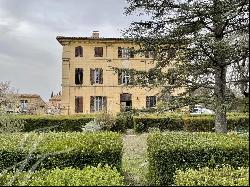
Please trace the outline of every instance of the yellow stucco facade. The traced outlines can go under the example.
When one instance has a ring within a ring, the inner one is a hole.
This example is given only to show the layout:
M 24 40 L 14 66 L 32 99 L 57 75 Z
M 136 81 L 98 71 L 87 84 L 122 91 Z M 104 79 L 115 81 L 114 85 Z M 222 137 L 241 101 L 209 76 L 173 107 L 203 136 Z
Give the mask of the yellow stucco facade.
M 119 56 L 119 48 L 129 48 L 133 47 L 136 49 L 136 45 L 121 38 L 99 38 L 98 33 L 96 35 L 92 34 L 92 37 L 70 37 L 58 36 L 57 39 L 63 47 L 62 56 L 62 114 L 88 113 L 97 112 L 101 108 L 98 108 L 98 104 L 104 104 L 106 112 L 116 113 L 121 111 L 121 105 L 124 105 L 121 101 L 121 94 L 126 93 L 131 94 L 130 102 L 125 101 L 125 106 L 127 104 L 137 109 L 146 108 L 146 96 L 154 96 L 159 93 L 159 89 L 152 89 L 137 87 L 130 87 L 126 84 L 119 84 L 118 73 L 112 70 L 112 67 L 125 68 L 133 68 L 139 70 L 148 70 L 154 66 L 153 59 L 135 54 L 133 58 L 121 56 Z M 96 68 L 102 69 L 102 79 L 101 83 L 91 84 L 91 70 Z M 78 68 L 82 69 L 81 80 L 81 84 L 76 85 L 76 69 Z M 102 48 L 102 57 L 96 57 L 96 47 Z M 80 56 L 76 56 L 77 50 L 80 45 L 82 49 Z M 81 97 L 81 104 L 76 104 L 76 97 Z M 105 97 L 105 101 L 98 103 L 98 97 Z M 80 112 L 75 108 L 80 106 Z M 90 100 L 95 97 L 94 101 Z

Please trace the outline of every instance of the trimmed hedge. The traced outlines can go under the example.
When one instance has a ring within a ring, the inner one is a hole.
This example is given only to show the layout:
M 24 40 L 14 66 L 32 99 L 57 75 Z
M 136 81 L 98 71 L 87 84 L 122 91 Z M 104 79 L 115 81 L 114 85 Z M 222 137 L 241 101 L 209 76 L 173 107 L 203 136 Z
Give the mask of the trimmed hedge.
M 166 115 L 158 115 L 160 116 L 152 115 L 140 116 L 134 117 L 134 128 L 136 132 L 140 133 L 144 132 L 148 132 L 149 127 L 150 128 L 158 128 L 161 130 L 178 131 L 183 130 L 191 132 L 214 132 L 215 122 L 214 116 L 208 115 L 186 116 L 170 114 Z M 234 130 L 238 131 L 241 130 L 248 130 L 249 128 L 249 116 L 248 114 L 244 114 L 238 113 L 238 115 L 229 113 L 227 117 L 228 131 Z
M 176 171 L 175 180 L 175 185 L 180 186 L 249 186 L 249 168 L 241 168 L 235 169 L 229 166 L 225 166 L 227 167 L 212 169 L 207 168 L 209 167 L 202 168 L 198 170 L 189 169 L 185 171 L 178 170 Z
M 2 186 L 6 185 L 11 186 L 122 186 L 124 185 L 123 180 L 124 180 L 120 173 L 114 168 L 113 170 L 110 166 L 101 167 L 87 167 L 82 170 L 71 168 L 66 168 L 62 170 L 57 168 L 52 170 L 43 170 L 33 173 L 25 172 L 0 174 L 0 185 Z
M 242 136 L 235 134 L 222 134 L 202 132 L 190 133 L 178 132 L 172 133 L 170 132 L 165 134 L 157 133 L 149 135 L 147 142 L 148 146 L 149 172 L 149 179 L 150 185 L 168 185 L 173 184 L 173 177 L 176 170 L 179 169 L 184 170 L 188 168 L 197 169 L 201 167 L 209 167 L 213 168 L 217 166 L 227 164 L 233 167 L 239 167 L 248 166 L 249 158 L 248 138 L 246 136 Z
M 97 166 L 99 163 L 114 166 L 118 169 L 121 169 L 122 149 L 122 140 L 121 135 L 113 132 L 91 133 L 81 133 L 77 132 L 71 133 L 62 133 L 64 132 L 56 133 L 51 132 L 47 133 L 7 134 L 0 134 L 0 171 L 5 170 L 3 169 L 19 168 L 19 170 L 27 170 L 33 167 L 35 169 L 40 169 L 45 168 L 45 169 L 70 167 L 71 166 L 75 168 L 82 168 L 88 165 Z
M 150 129 L 148 128 L 158 128 L 163 131 L 164 130 L 175 131 L 179 131 L 183 130 L 183 122 L 181 118 L 182 117 L 177 117 L 165 116 L 167 117 L 158 116 L 152 117 L 154 116 L 145 116 L 141 117 L 134 117 L 134 130 L 139 133 L 146 132 Z
M 90 121 L 94 120 L 95 116 L 87 115 L 82 115 L 76 116 L 78 115 L 72 116 L 30 116 L 24 115 L 26 116 L 18 116 L 18 118 L 22 120 L 24 123 L 24 127 L 23 132 L 40 131 L 46 132 L 50 131 L 61 132 L 74 132 L 72 131 L 80 132 L 82 131 L 82 127 L 84 127 L 86 123 L 90 122 Z

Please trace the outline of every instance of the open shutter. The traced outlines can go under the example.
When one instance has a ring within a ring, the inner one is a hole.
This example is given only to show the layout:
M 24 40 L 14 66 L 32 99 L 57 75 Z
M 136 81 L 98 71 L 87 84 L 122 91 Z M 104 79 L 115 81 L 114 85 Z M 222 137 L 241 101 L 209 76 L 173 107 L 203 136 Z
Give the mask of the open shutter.
M 145 58 L 149 58 L 149 51 L 145 51 L 144 54 L 145 54 Z
M 94 100 L 95 100 L 93 96 L 91 96 L 90 99 L 90 112 L 95 112 L 94 105 Z
M 103 98 L 103 111 L 107 111 L 107 97 L 105 95 Z
M 133 46 L 130 50 L 130 58 L 134 58 L 134 48 Z
M 118 70 L 118 85 L 121 85 L 122 83 L 122 71 L 120 70 Z
M 80 57 L 83 57 L 83 49 L 80 45 L 79 47 Z
M 75 57 L 78 57 L 78 47 L 75 47 Z
M 90 71 L 90 82 L 92 86 L 94 83 L 94 72 L 95 70 L 91 68 Z
M 100 82 L 99 80 L 100 84 L 103 84 L 103 69 L 101 68 L 99 69 L 100 75 Z
M 78 101 L 78 97 L 75 97 L 75 113 L 78 113 L 79 109 Z
M 150 96 L 146 96 L 146 108 L 149 108 L 150 106 Z
M 79 107 L 78 112 L 81 113 L 83 112 L 83 97 L 81 97 L 83 96 L 79 97 Z
M 76 85 L 79 84 L 78 79 L 78 68 L 76 68 L 75 71 L 75 83 Z
M 80 84 L 83 84 L 83 69 L 81 67 L 80 72 L 80 77 L 79 75 L 80 80 Z
M 122 58 L 122 48 L 120 47 L 118 47 L 118 58 Z
M 102 57 L 103 57 L 103 47 L 99 47 L 99 56 Z

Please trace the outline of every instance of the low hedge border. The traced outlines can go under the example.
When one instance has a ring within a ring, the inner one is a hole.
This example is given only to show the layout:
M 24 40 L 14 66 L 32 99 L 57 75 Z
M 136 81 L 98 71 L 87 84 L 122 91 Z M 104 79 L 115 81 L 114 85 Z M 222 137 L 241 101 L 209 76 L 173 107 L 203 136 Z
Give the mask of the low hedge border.
M 88 166 L 81 170 L 73 168 L 65 168 L 61 170 L 57 168 L 52 170 L 44 170 L 38 171 L 34 173 L 27 172 L 5 173 L 0 174 L 0 185 L 3 186 L 9 185 L 7 186 L 123 186 L 124 184 L 123 180 L 124 180 L 123 176 L 114 168 L 107 166 L 99 167 L 101 166 L 93 167 Z
M 68 133 L 61 132 L 57 133 L 49 132 L 51 133 L 31 133 L 23 134 L 19 133 L 13 134 L 0 134 L 0 171 L 7 169 L 13 169 L 18 168 L 26 171 L 32 168 L 38 170 L 43 168 L 47 169 L 56 168 L 56 167 L 61 168 L 67 167 L 82 168 L 88 165 L 96 166 L 100 163 L 116 167 L 117 169 L 121 169 L 122 151 L 122 139 L 120 134 L 112 132 L 90 133 L 82 133 L 78 132 Z
M 249 186 L 249 168 L 243 168 L 243 167 L 235 169 L 229 166 L 224 166 L 226 167 L 211 169 L 207 167 L 199 169 L 200 170 L 189 169 L 185 171 L 178 170 L 176 171 L 175 180 L 175 185 L 180 186 Z
M 148 149 L 149 171 L 149 177 L 150 185 L 170 185 L 174 183 L 173 177 L 177 169 L 186 170 L 184 169 L 190 168 L 197 169 L 201 167 L 209 167 L 213 168 L 219 165 L 230 165 L 235 168 L 238 167 L 247 167 L 249 162 L 249 154 L 248 139 L 247 137 L 234 134 L 222 134 L 203 132 L 188 133 L 182 132 L 177 132 L 173 133 L 169 132 L 165 134 L 158 133 L 150 134 L 147 141 Z

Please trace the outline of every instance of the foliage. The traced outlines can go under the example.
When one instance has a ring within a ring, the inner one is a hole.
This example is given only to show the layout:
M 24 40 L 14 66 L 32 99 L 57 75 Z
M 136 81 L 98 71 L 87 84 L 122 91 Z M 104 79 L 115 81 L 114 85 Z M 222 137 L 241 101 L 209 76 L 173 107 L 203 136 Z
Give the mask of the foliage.
M 95 120 L 96 124 L 100 126 L 101 129 L 105 131 L 109 131 L 115 128 L 116 124 L 116 120 L 114 115 L 107 113 L 99 113 L 101 114 L 97 114 Z
M 69 167 L 82 168 L 88 165 L 97 166 L 99 163 L 114 166 L 119 170 L 121 166 L 122 152 L 122 140 L 120 135 L 112 132 L 92 133 L 78 133 L 80 132 L 66 133 L 62 132 L 56 133 L 51 132 L 49 133 L 29 133 L 23 134 L 19 133 L 7 134 L 0 134 L 0 171 L 5 169 L 10 170 L 17 168 L 20 170 L 38 170 L 43 168 L 48 169 L 57 167 L 60 168 Z
M 157 133 L 149 135 L 147 142 L 148 148 L 149 170 L 149 179 L 150 185 L 168 185 L 173 184 L 174 180 L 173 177 L 177 169 L 184 170 L 188 168 L 197 169 L 201 167 L 207 167 L 211 168 L 220 167 L 224 165 L 230 165 L 234 168 L 241 167 L 247 167 L 249 163 L 249 145 L 248 138 L 234 134 L 222 134 L 201 132 L 197 133 L 184 133 L 178 132 L 172 133 L 163 134 Z
M 235 169 L 229 166 L 226 166 L 222 168 L 209 169 L 208 167 L 202 168 L 198 170 L 189 169 L 185 171 L 178 170 L 176 171 L 175 180 L 175 185 L 180 186 L 248 186 L 249 184 L 249 168 L 242 168 Z
M 32 172 L 27 172 L 5 173 L 0 174 L 0 186 L 6 185 L 11 186 L 123 186 L 123 178 L 120 174 L 115 168 L 113 169 L 107 165 L 102 168 L 99 164 L 97 167 L 93 167 L 89 166 L 84 168 L 81 170 L 73 168 L 65 168 L 62 170 L 58 168 L 51 170 L 42 170 L 34 173 Z
M 158 86 L 163 88 L 161 99 L 169 106 L 171 101 L 178 108 L 195 103 L 202 98 L 210 101 L 216 114 L 215 123 L 215 128 L 216 132 L 227 132 L 226 119 L 227 105 L 230 98 L 228 90 L 232 84 L 236 87 L 240 87 L 242 93 L 247 97 L 249 94 L 249 44 L 249 1 L 243 0 L 232 0 L 228 1 L 214 0 L 190 0 L 176 1 L 154 0 L 147 1 L 127 0 L 128 6 L 124 14 L 128 15 L 135 13 L 146 16 L 139 20 L 132 22 L 130 26 L 124 33 L 125 37 L 129 38 L 141 47 L 133 53 L 140 53 L 151 52 L 153 55 L 153 60 L 155 67 L 146 72 L 133 70 L 129 73 L 138 78 L 134 81 L 134 84 L 148 87 L 153 87 Z M 209 90 L 207 95 L 194 95 L 193 93 L 199 89 L 204 89 Z M 177 97 L 172 97 L 172 95 L 178 88 L 186 88 L 181 91 L 179 91 Z M 150 85 L 144 78 L 154 75 Z

